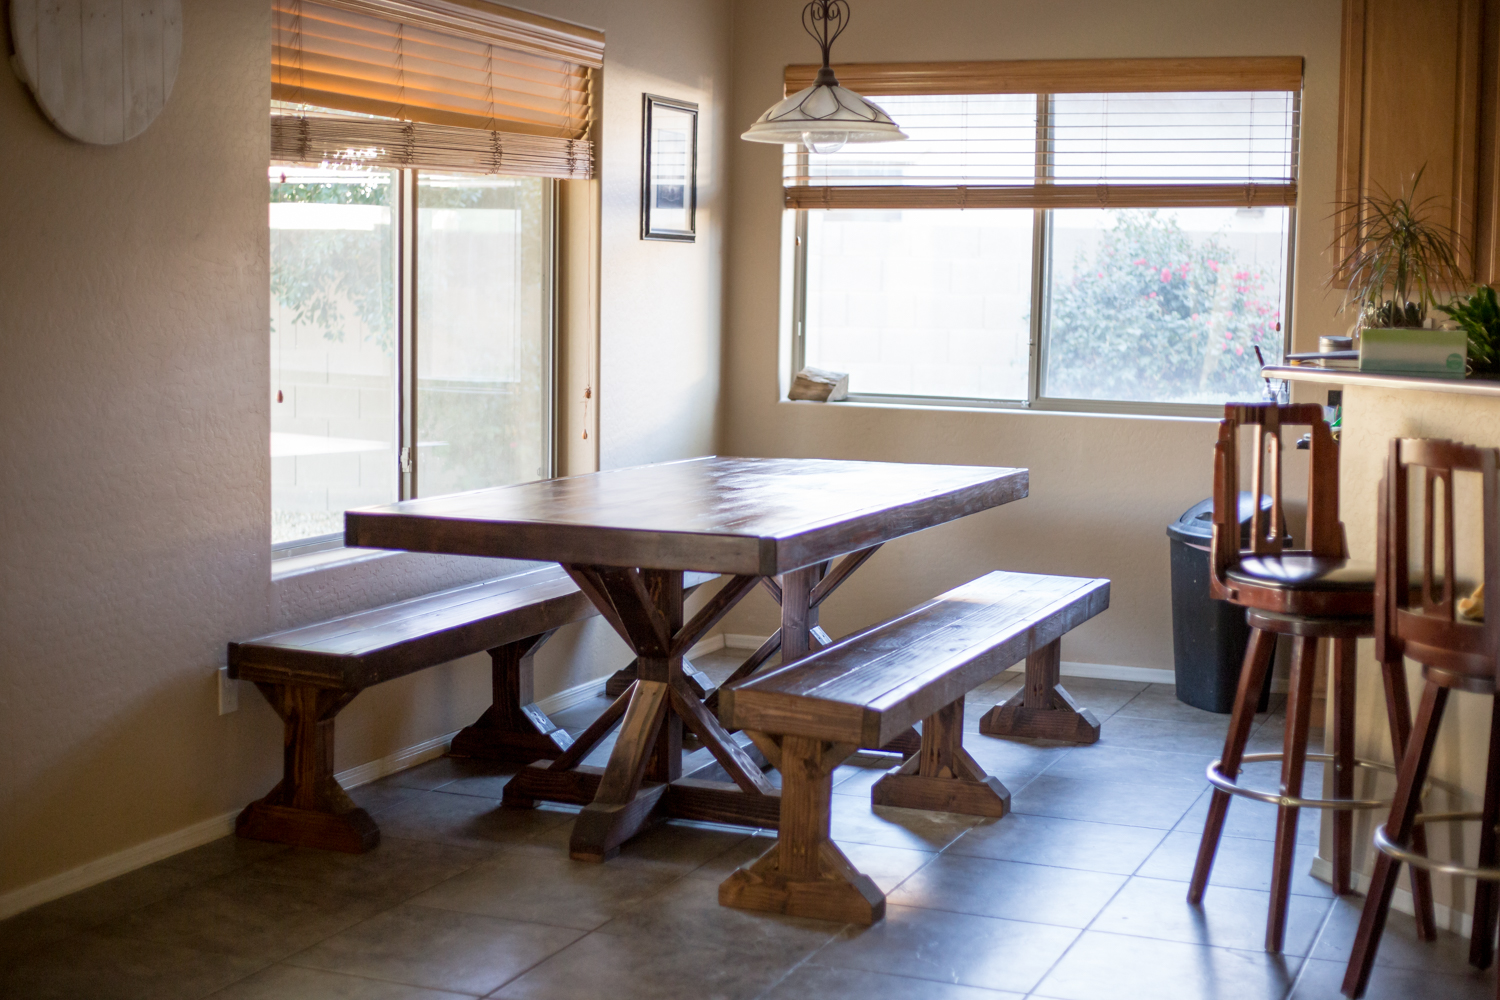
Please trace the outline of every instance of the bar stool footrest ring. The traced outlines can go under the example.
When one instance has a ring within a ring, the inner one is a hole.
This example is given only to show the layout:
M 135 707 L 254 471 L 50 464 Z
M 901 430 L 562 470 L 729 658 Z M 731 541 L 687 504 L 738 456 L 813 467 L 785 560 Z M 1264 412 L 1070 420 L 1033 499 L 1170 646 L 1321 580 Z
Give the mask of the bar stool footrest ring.
M 1391 806 L 1391 799 L 1378 799 L 1308 798 L 1297 796 L 1289 796 L 1239 785 L 1235 779 L 1220 772 L 1221 760 L 1214 760 L 1206 770 L 1207 780 L 1215 787 L 1228 793 L 1279 806 L 1341 811 L 1385 808 Z M 1354 762 L 1356 767 L 1395 774 L 1394 765 L 1356 757 Z M 1282 761 L 1285 755 L 1281 753 L 1245 754 L 1241 760 L 1242 764 Z M 1304 759 L 1310 762 L 1335 763 L 1335 755 L 1323 753 L 1307 753 Z
M 1383 823 L 1375 829 L 1373 839 L 1375 846 L 1383 853 L 1397 860 L 1415 867 L 1438 873 L 1489 881 L 1500 881 L 1500 866 L 1486 868 L 1466 866 L 1452 862 L 1438 861 L 1412 851 L 1409 847 L 1395 843 L 1387 834 L 1386 828 Z M 1423 814 L 1416 815 L 1414 825 L 1421 826 L 1431 823 L 1445 823 L 1483 820 L 1482 813 L 1475 811 Z

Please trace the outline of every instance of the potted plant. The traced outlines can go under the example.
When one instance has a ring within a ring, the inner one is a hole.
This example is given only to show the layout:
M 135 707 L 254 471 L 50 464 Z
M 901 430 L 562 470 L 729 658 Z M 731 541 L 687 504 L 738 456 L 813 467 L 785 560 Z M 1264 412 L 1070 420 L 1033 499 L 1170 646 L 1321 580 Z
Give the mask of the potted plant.
M 1462 239 L 1453 229 L 1429 219 L 1434 198 L 1415 199 L 1423 171 L 1419 170 L 1406 191 L 1393 197 L 1382 190 L 1378 196 L 1367 196 L 1348 206 L 1347 221 L 1337 231 L 1334 244 L 1351 246 L 1335 272 L 1349 281 L 1341 312 L 1352 307 L 1358 310 L 1360 369 L 1463 377 L 1467 339 L 1463 331 L 1428 329 L 1428 307 L 1436 307 L 1438 293 L 1470 284 L 1459 261 Z
M 1457 297 L 1447 305 L 1438 305 L 1438 309 L 1454 320 L 1467 337 L 1467 366 L 1469 374 L 1477 378 L 1500 379 L 1500 302 L 1493 287 L 1479 284 L 1469 295 Z

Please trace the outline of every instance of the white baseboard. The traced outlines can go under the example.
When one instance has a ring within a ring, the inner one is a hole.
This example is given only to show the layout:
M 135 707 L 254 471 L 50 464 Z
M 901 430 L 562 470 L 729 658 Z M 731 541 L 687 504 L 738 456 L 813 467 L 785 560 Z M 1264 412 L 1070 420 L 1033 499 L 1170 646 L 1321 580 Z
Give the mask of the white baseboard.
M 724 649 L 728 644 L 725 634 L 714 634 L 696 644 L 685 654 L 690 658 L 703 655 Z
M 47 878 L 0 895 L 0 920 L 38 905 L 87 888 L 231 834 L 240 809 L 235 809 Z M 338 772 L 335 777 L 344 788 L 351 789 L 443 756 L 451 744 L 456 731 L 399 750 L 384 757 Z M 580 684 L 540 700 L 537 705 L 549 714 L 560 712 L 596 696 L 602 692 L 604 680 L 600 679 Z
M 1445 905 L 1434 903 L 1434 917 L 1436 925 L 1468 939 L 1472 933 L 1472 916 Z M 1410 890 L 1398 887 L 1393 894 L 1392 909 L 1413 916 L 1415 912 L 1413 897 Z M 1332 884 L 1332 863 L 1318 854 L 1313 860 L 1310 873 L 1313 877 L 1325 883 Z M 1352 874 L 1353 888 L 1360 893 L 1368 893 L 1371 879 L 1368 874 L 1356 871 Z

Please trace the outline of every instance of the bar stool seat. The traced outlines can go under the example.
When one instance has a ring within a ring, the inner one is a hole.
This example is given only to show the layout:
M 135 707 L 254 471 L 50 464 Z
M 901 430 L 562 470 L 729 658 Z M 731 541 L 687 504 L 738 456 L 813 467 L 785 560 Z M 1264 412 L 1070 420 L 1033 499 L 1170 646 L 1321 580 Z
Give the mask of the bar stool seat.
M 1338 451 L 1318 405 L 1227 404 L 1215 455 L 1214 518 L 1211 551 L 1210 595 L 1245 608 L 1251 631 L 1223 755 L 1208 767 L 1206 777 L 1214 789 L 1188 894 L 1189 903 L 1199 904 L 1206 890 L 1231 799 L 1237 795 L 1277 806 L 1278 812 L 1265 949 L 1279 953 L 1283 948 L 1299 809 L 1334 810 L 1333 883 L 1337 894 L 1351 891 L 1353 810 L 1386 807 L 1388 800 L 1354 797 L 1355 769 L 1386 769 L 1390 766 L 1354 757 L 1355 641 L 1375 634 L 1375 566 L 1349 559 L 1338 511 Z M 1281 487 L 1281 424 L 1310 426 L 1311 436 L 1306 549 L 1285 550 Z M 1256 706 L 1280 634 L 1293 637 L 1294 651 L 1283 752 L 1246 755 Z M 1333 703 L 1332 754 L 1307 752 L 1318 641 L 1332 642 L 1329 692 Z M 1241 541 L 1238 522 L 1239 432 L 1243 426 L 1255 430 L 1256 452 L 1251 491 L 1255 504 L 1248 547 Z M 1403 679 L 1398 691 L 1389 669 L 1385 678 L 1393 744 L 1400 753 L 1410 723 Z M 1322 799 L 1301 794 L 1306 762 L 1327 762 L 1333 766 L 1334 796 Z M 1244 764 L 1280 762 L 1280 788 L 1271 792 L 1240 781 Z M 1430 892 L 1424 880 L 1417 890 L 1418 908 L 1431 926 Z M 1261 497 L 1271 499 L 1268 517 Z
M 1294 554 L 1277 556 L 1247 556 L 1225 572 L 1226 580 L 1233 584 L 1258 587 L 1347 592 L 1353 597 L 1348 614 L 1373 616 L 1374 565 L 1344 559 Z

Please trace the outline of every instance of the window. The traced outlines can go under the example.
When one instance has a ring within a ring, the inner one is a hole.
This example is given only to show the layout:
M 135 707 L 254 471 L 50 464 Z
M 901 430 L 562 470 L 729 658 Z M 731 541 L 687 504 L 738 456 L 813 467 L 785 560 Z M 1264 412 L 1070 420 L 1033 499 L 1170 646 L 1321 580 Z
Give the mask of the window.
M 911 137 L 905 142 L 865 145 L 822 156 L 788 146 L 785 174 L 787 207 L 794 213 L 793 363 L 850 372 L 851 399 L 1186 413 L 1261 394 L 1256 347 L 1270 364 L 1284 353 L 1296 182 L 1300 59 L 848 67 L 838 73 L 847 87 L 876 98 Z M 806 67 L 788 68 L 788 91 L 805 86 Z
M 594 72 L 603 60 L 598 33 L 490 4 L 469 12 L 390 0 L 378 6 L 357 0 L 276 0 L 270 173 L 272 544 L 281 555 L 341 544 L 345 508 L 539 479 L 553 472 L 555 209 L 559 180 L 591 178 Z

